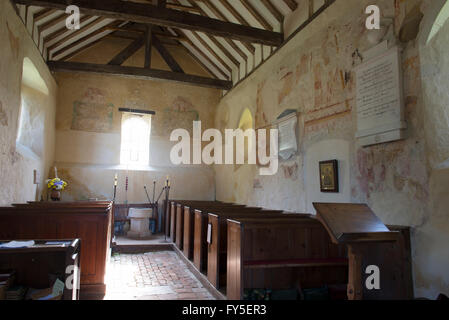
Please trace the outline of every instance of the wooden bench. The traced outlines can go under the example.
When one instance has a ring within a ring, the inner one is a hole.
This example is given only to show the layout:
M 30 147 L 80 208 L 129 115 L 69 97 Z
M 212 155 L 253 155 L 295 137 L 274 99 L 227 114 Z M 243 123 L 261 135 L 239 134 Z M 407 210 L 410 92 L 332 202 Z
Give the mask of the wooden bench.
M 268 288 L 273 290 L 307 288 L 318 288 L 326 285 L 347 283 L 347 261 L 345 247 L 333 244 L 325 229 L 318 220 L 310 217 L 298 218 L 283 217 L 282 219 L 264 218 L 236 218 L 227 220 L 227 273 L 226 292 L 228 300 L 242 300 L 245 289 Z
M 177 208 L 178 204 L 183 205 L 204 205 L 215 206 L 213 205 L 217 203 L 221 203 L 223 202 L 215 201 L 200 201 L 180 200 L 174 200 L 170 202 L 170 209 L 169 211 L 167 225 L 170 227 L 166 229 L 168 233 L 167 235 L 171 240 L 171 241 L 175 243 L 176 241 L 176 236 L 177 216 Z
M 262 210 L 251 212 L 247 212 L 240 210 L 235 210 L 231 212 L 216 212 L 208 214 L 208 233 L 210 233 L 210 239 L 207 240 L 207 276 L 210 283 L 218 289 L 223 289 L 226 287 L 227 252 L 227 219 L 245 218 L 264 219 L 301 219 L 310 217 L 306 214 L 285 214 L 281 211 L 274 211 Z
M 193 262 L 196 268 L 201 272 L 206 273 L 207 269 L 207 253 L 208 249 L 207 238 L 208 214 L 210 212 L 216 212 L 214 213 L 223 212 L 221 213 L 230 212 L 235 212 L 235 210 L 250 212 L 259 212 L 263 210 L 260 208 L 249 207 L 239 206 L 229 206 L 231 207 L 213 208 L 195 209 L 194 211 L 193 244 Z
M 173 235 L 175 240 L 173 241 L 181 251 L 183 248 L 183 242 L 184 220 L 184 206 L 191 206 L 201 208 L 211 208 L 236 206 L 237 207 L 246 207 L 243 205 L 237 205 L 229 203 L 215 202 L 195 202 L 185 201 L 183 202 L 177 202 L 175 208 L 176 212 L 175 216 L 174 225 L 173 224 L 174 231 Z
M 112 233 L 112 202 L 108 201 L 98 202 L 60 202 L 56 203 L 50 202 L 22 204 L 17 204 L 11 207 L 0 207 L 0 240 L 17 239 L 28 239 L 32 240 L 47 239 L 71 239 L 80 238 L 82 246 L 80 256 L 81 272 L 80 299 L 101 298 L 105 293 L 106 287 L 104 279 L 107 261 L 110 254 L 110 245 Z
M 342 284 L 347 287 L 347 298 L 351 300 L 368 299 L 413 299 L 413 283 L 411 273 L 410 232 L 409 227 L 393 226 L 386 227 L 365 204 L 346 204 L 314 203 L 318 217 L 294 221 L 288 219 L 236 218 L 227 220 L 227 299 L 243 299 L 245 289 L 259 288 L 282 289 L 303 288 L 318 288 L 325 285 Z M 366 268 L 373 265 L 380 268 L 380 290 L 369 290 L 365 285 L 367 277 Z
M 194 232 L 195 218 L 194 220 L 195 213 L 195 209 L 210 208 L 210 206 L 206 205 L 184 205 L 183 232 L 183 240 L 182 247 L 183 253 L 188 259 L 192 260 L 194 251 Z M 217 204 L 212 208 L 217 210 L 232 207 L 244 208 L 246 206 L 240 205 L 227 204 L 223 203 L 222 205 Z

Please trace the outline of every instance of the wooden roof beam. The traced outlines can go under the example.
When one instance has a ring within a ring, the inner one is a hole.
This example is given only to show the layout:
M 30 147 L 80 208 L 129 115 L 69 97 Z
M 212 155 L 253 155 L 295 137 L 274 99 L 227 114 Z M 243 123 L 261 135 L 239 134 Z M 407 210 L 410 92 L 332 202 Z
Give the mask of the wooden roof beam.
M 189 39 L 183 30 L 179 30 L 177 31 L 184 35 L 187 39 L 182 41 L 187 43 L 195 49 L 202 57 L 205 60 L 210 64 L 219 72 L 221 76 L 227 79 L 229 78 L 216 63 L 207 56 L 202 50 L 198 48 L 198 46 Z M 177 33 L 176 31 L 173 32 Z
M 291 11 L 295 11 L 297 8 L 298 7 L 298 3 L 294 0 L 283 0 L 285 4 L 289 7 Z
M 93 32 L 81 37 L 81 38 L 68 45 L 63 47 L 57 51 L 51 54 L 52 58 L 58 56 L 74 47 L 87 41 L 93 37 L 94 37 L 106 31 L 110 31 L 106 28 L 111 25 L 114 26 L 119 24 L 123 22 L 121 21 L 113 21 L 108 24 L 95 30 Z
M 274 46 L 279 46 L 283 41 L 283 34 L 233 23 L 223 21 L 190 13 L 156 6 L 147 4 L 114 0 L 103 1 L 101 0 L 13 0 L 20 4 L 41 6 L 56 9 L 64 10 L 69 4 L 78 6 L 81 12 L 90 15 L 98 15 L 115 19 L 138 22 L 146 24 L 152 24 L 170 27 L 199 31 L 214 35 L 225 37 L 247 42 L 251 42 Z
M 107 65 L 59 61 L 49 61 L 47 64 L 52 72 L 72 72 L 91 73 L 103 75 L 112 75 L 152 80 L 161 80 L 186 84 L 198 86 L 228 90 L 232 88 L 232 82 L 224 80 L 210 78 L 168 71 L 145 68 L 123 66 Z
M 276 19 L 278 22 L 282 24 L 284 19 L 284 17 L 282 13 L 269 1 L 271 0 L 261 0 L 264 5 Z
M 69 31 L 64 24 L 62 27 L 57 30 L 54 31 L 43 37 L 44 47 L 45 45 L 45 44 L 60 36 L 65 33 Z M 91 16 L 84 16 L 80 18 L 80 25 L 84 24 L 86 21 L 92 18 Z
M 271 31 L 274 29 L 272 25 L 267 22 L 267 21 L 258 11 L 248 0 L 240 0 L 240 1 L 242 4 L 251 14 L 266 30 L 270 30 Z
M 94 20 L 86 25 L 75 31 L 71 33 L 65 37 L 61 39 L 47 48 L 49 52 L 57 48 L 66 42 L 67 42 L 72 39 L 75 38 L 81 34 L 94 27 L 98 24 L 104 21 L 106 18 L 101 17 L 99 18 Z
M 220 19 L 226 22 L 229 22 L 229 20 L 211 1 L 198 0 L 203 3 Z M 250 43 L 243 41 L 241 41 L 242 43 L 248 51 L 252 54 L 256 53 L 255 52 L 255 47 Z
M 154 46 L 159 53 L 163 59 L 173 72 L 182 73 L 184 73 L 184 71 L 171 54 L 165 47 L 159 39 L 153 33 L 153 37 L 152 41 Z
M 240 55 L 243 60 L 249 59 L 248 58 L 248 57 L 244 51 L 240 49 L 236 43 L 233 40 L 226 38 L 223 39 L 228 43 L 228 45 Z M 192 0 L 186 0 L 188 1 L 190 5 L 199 9 L 201 14 L 205 16 L 207 16 L 206 12 L 200 7 Z M 209 38 L 214 38 L 213 36 Z M 173 0 L 176 1 L 178 0 Z
M 139 37 L 128 45 L 128 46 L 121 51 L 108 62 L 109 65 L 121 65 L 129 58 L 139 50 L 144 44 L 144 39 L 143 37 Z

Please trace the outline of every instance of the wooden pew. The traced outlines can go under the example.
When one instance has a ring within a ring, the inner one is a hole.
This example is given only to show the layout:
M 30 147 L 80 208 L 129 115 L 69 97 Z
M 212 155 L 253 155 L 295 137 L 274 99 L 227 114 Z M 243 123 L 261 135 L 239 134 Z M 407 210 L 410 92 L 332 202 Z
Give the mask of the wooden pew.
M 193 223 L 194 223 L 193 230 L 193 262 L 196 268 L 201 272 L 206 272 L 207 268 L 207 236 L 208 214 L 210 212 L 233 212 L 238 209 L 240 210 L 244 210 L 248 212 L 259 212 L 263 210 L 260 208 L 256 208 L 241 206 L 235 206 L 224 207 L 220 208 L 216 207 L 212 209 L 207 207 L 202 209 L 196 209 L 194 210 L 191 209 L 190 213 L 191 215 L 193 210 Z
M 101 298 L 105 293 L 106 287 L 104 278 L 107 260 L 110 254 L 110 242 L 112 234 L 112 202 L 108 201 L 98 202 L 62 202 L 56 203 L 50 202 L 21 204 L 17 204 L 11 207 L 0 207 L 0 239 L 4 240 L 13 239 L 35 240 L 44 239 L 59 239 L 80 238 L 82 246 L 80 252 L 81 278 L 80 299 Z
M 318 288 L 325 285 L 342 284 L 347 283 L 347 262 L 345 246 L 333 244 L 325 229 L 317 219 L 311 217 L 299 218 L 285 217 L 281 219 L 265 218 L 236 218 L 227 220 L 227 298 L 231 300 L 243 300 L 244 289 L 267 288 L 274 290 L 308 288 Z
M 180 204 L 193 204 L 200 205 L 207 204 L 212 206 L 216 203 L 221 203 L 223 202 L 215 201 L 202 201 L 180 200 L 173 200 L 171 201 L 170 202 L 170 207 L 167 224 L 168 224 L 169 228 L 167 228 L 168 233 L 167 235 L 171 240 L 171 241 L 175 243 L 176 241 L 176 233 L 177 217 L 176 219 L 177 213 L 177 205 Z
M 184 238 L 185 240 L 184 231 L 186 230 L 185 221 L 185 209 L 186 207 L 219 209 L 224 208 L 232 207 L 233 208 L 244 208 L 244 205 L 238 205 L 227 203 L 216 202 L 210 203 L 193 203 L 185 202 L 183 203 L 178 203 L 176 209 L 176 226 L 175 231 L 176 229 L 175 236 L 176 240 L 175 243 L 180 250 L 184 250 Z M 190 237 L 190 229 L 193 229 L 193 219 L 190 219 L 190 217 L 187 217 L 187 222 L 192 225 L 187 226 L 188 237 Z M 190 246 L 190 239 L 187 241 Z M 189 252 L 190 248 L 187 249 Z
M 236 218 L 228 220 L 227 293 L 228 299 L 242 299 L 245 288 L 261 288 L 284 289 L 294 286 L 302 288 L 314 288 L 332 284 L 347 284 L 347 298 L 352 300 L 361 299 L 413 299 L 413 283 L 411 273 L 410 232 L 409 227 L 392 226 L 386 227 L 365 204 L 350 204 L 314 203 L 318 217 L 287 224 L 287 220 L 274 223 L 274 219 L 250 219 Z M 366 266 L 379 266 L 380 272 L 380 289 L 369 290 L 365 285 L 367 277 Z
M 207 275 L 209 282 L 218 289 L 226 288 L 227 250 L 227 219 L 245 218 L 266 219 L 282 219 L 286 218 L 293 219 L 300 219 L 311 216 L 307 214 L 285 214 L 281 211 L 277 211 L 259 210 L 251 212 L 246 212 L 238 209 L 233 211 L 208 213 L 208 233 L 210 233 L 210 239 L 206 239 L 207 245 Z
M 193 260 L 194 247 L 193 242 L 194 244 L 194 226 L 195 218 L 194 220 L 195 212 L 194 214 L 195 209 L 202 208 L 207 208 L 211 206 L 205 205 L 195 205 L 189 204 L 188 206 L 184 204 L 183 233 L 183 240 L 182 247 L 183 253 L 189 260 Z M 223 206 L 217 204 L 214 208 L 219 209 L 219 208 L 236 207 L 244 207 L 243 205 L 223 204 Z
M 184 206 L 192 206 L 202 208 L 207 207 L 211 208 L 220 207 L 237 206 L 229 203 L 225 203 L 214 201 L 183 201 L 181 202 L 176 202 L 175 213 L 173 224 L 173 231 L 174 229 L 173 235 L 174 239 L 173 241 L 177 246 L 181 251 L 183 247 L 183 241 L 184 219 Z M 237 205 L 240 207 L 246 207 L 243 205 Z

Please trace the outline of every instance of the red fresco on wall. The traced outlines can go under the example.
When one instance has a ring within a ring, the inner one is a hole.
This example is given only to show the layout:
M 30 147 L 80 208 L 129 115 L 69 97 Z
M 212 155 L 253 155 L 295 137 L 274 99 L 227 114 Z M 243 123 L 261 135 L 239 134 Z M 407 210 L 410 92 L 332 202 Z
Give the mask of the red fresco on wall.
M 256 128 L 261 128 L 267 125 L 268 123 L 267 117 L 263 111 L 264 110 L 263 106 L 264 106 L 262 94 L 266 82 L 265 80 L 258 84 L 257 93 L 256 103 L 255 124 Z
M 281 91 L 279 92 L 278 99 L 278 104 L 281 104 L 286 97 L 290 94 L 292 90 L 293 80 L 293 73 L 291 72 L 289 72 L 280 79 L 283 83 L 283 85 Z

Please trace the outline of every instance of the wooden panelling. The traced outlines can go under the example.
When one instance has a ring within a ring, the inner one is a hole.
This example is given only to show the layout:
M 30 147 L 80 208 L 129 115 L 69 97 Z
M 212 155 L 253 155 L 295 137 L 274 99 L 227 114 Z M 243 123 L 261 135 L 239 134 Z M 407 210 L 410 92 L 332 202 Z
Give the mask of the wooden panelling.
M 17 205 L 13 207 L 6 207 L 0 208 L 0 239 L 61 239 L 80 238 L 82 243 L 81 256 L 81 298 L 88 291 L 99 295 L 104 294 L 105 287 L 104 276 L 110 247 L 112 216 L 112 203 L 108 202 L 90 203 L 83 203 L 37 204 Z
M 285 289 L 316 288 L 324 285 L 343 284 L 347 283 L 347 260 L 343 245 L 342 248 L 329 250 L 330 247 L 339 247 L 332 243 L 325 230 L 318 221 L 312 218 L 288 218 L 279 219 L 251 218 L 236 218 L 228 220 L 228 237 L 227 244 L 228 248 L 227 263 L 227 299 L 242 299 L 244 289 L 256 288 Z M 330 257 L 330 252 L 340 252 L 339 256 Z
M 260 208 L 245 208 L 243 209 L 235 209 L 219 212 L 209 213 L 208 221 L 209 227 L 211 230 L 211 243 L 208 243 L 207 256 L 207 276 L 212 285 L 214 285 L 217 289 L 224 288 L 226 284 L 227 254 L 227 219 L 243 218 L 268 219 L 266 218 L 279 219 L 290 218 L 294 215 L 285 214 L 280 211 L 272 211 L 260 210 Z M 271 238 L 269 230 L 265 236 L 269 238 L 274 242 L 282 242 L 282 235 L 280 235 L 281 239 Z M 302 218 L 302 215 L 295 215 L 298 218 Z

